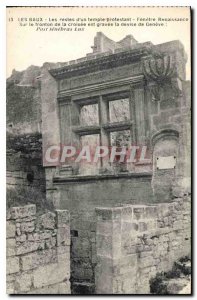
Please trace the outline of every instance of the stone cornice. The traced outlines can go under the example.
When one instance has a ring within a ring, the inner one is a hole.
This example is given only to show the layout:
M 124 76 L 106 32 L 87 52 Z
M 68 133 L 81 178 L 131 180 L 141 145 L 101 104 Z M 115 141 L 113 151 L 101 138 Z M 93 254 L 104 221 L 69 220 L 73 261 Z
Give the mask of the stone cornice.
M 135 179 L 140 178 L 147 179 L 149 182 L 152 178 L 152 172 L 142 172 L 138 173 L 124 173 L 114 174 L 110 174 L 86 175 L 75 175 L 67 177 L 65 176 L 66 177 L 57 176 L 53 178 L 53 182 L 57 184 L 66 184 L 66 183 L 70 184 L 71 182 L 76 184 L 80 182 L 96 181 L 101 180 L 111 180 L 123 178 L 126 179 Z
M 115 53 L 107 56 L 101 57 L 95 59 L 89 60 L 75 64 L 65 66 L 60 68 L 54 69 L 49 70 L 50 74 L 57 80 L 61 79 L 74 77 L 94 72 L 102 71 L 103 70 L 110 69 L 114 67 L 118 67 L 126 64 L 130 64 L 134 62 L 138 61 L 143 57 L 151 54 L 154 52 L 153 47 L 153 46 L 148 45 L 150 46 L 143 46 L 142 48 L 132 49 L 131 50 L 118 53 Z
M 70 97 L 74 95 L 81 95 L 84 93 L 95 91 L 99 91 L 99 92 L 105 89 L 109 89 L 113 87 L 118 87 L 126 85 L 138 84 L 142 82 L 144 78 L 144 75 L 136 75 L 138 76 L 134 76 L 127 78 L 125 78 L 117 80 L 105 82 L 106 83 L 94 84 L 92 85 L 79 88 L 61 91 L 59 92 L 57 97 L 58 101 L 64 101 L 68 99 L 68 97 Z

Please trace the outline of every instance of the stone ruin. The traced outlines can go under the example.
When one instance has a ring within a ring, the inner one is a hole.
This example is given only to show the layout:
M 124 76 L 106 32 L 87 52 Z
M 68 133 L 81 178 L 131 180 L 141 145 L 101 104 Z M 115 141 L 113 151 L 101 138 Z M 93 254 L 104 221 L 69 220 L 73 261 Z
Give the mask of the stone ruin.
M 69 261 L 71 290 L 73 294 L 116 294 L 149 293 L 148 280 L 159 271 L 170 269 L 174 260 L 184 255 L 190 254 L 191 220 L 190 200 L 191 174 L 190 164 L 191 150 L 191 121 L 190 117 L 191 101 L 190 82 L 186 80 L 185 69 L 187 58 L 183 45 L 178 41 L 172 41 L 154 46 L 151 42 L 140 43 L 131 35 L 118 42 L 112 41 L 100 31 L 94 39 L 93 51 L 82 58 L 66 63 L 46 63 L 40 68 L 32 66 L 22 72 L 15 71 L 7 81 L 7 138 L 8 142 L 7 153 L 8 189 L 15 189 L 21 186 L 34 187 L 42 193 L 47 203 L 51 203 L 56 210 L 67 210 L 70 214 L 70 229 L 68 235 L 72 242 L 69 244 L 70 258 L 65 258 L 65 264 Z M 117 142 L 148 146 L 150 153 L 150 160 L 122 166 L 113 165 L 101 159 L 97 166 L 84 167 L 73 162 L 61 166 L 56 163 L 48 165 L 44 159 L 47 147 L 51 145 L 78 145 L 99 143 L 110 147 Z M 70 293 L 70 285 L 61 285 L 70 277 L 63 273 L 62 282 L 47 281 L 39 286 L 32 274 L 39 273 L 36 265 L 29 268 L 32 272 L 28 287 L 18 288 L 16 282 L 10 293 L 36 293 L 36 288 L 46 290 L 48 285 L 48 293 Z M 10 267 L 12 259 L 14 264 L 11 283 L 20 281 L 21 276 L 28 277 L 28 272 L 20 268 L 24 253 L 17 254 L 20 236 L 14 228 L 12 236 L 8 236 L 8 246 L 13 243 L 13 251 L 8 258 Z M 22 220 L 8 219 L 10 226 L 23 225 Z M 58 263 L 58 256 L 55 261 L 43 263 L 43 270 Z M 32 256 L 31 262 L 35 261 L 33 255 L 37 256 L 37 241 L 34 240 Z M 22 245 L 28 242 L 29 234 L 27 229 Z M 24 227 L 28 229 L 32 220 L 27 219 Z M 54 248 L 57 254 L 58 243 L 55 239 Z M 40 251 L 48 251 L 44 248 Z

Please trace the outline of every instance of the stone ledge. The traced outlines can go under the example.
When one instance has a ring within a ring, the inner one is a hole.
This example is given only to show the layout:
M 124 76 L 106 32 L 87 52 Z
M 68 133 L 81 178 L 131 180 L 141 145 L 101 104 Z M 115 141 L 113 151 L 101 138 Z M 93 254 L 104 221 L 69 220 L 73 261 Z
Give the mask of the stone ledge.
M 62 183 L 68 183 L 72 182 L 75 183 L 89 181 L 106 180 L 110 180 L 123 178 L 127 179 L 132 178 L 141 178 L 151 180 L 152 178 L 152 172 L 146 172 L 140 173 L 125 173 L 111 174 L 107 174 L 89 175 L 78 175 L 66 177 L 60 176 L 62 177 L 57 177 L 57 176 L 53 178 L 53 182 L 61 184 Z
M 36 205 L 32 205 L 34 204 L 30 205 L 26 205 L 22 207 L 13 207 L 10 209 L 11 219 L 16 219 L 28 217 L 37 215 L 36 214 Z

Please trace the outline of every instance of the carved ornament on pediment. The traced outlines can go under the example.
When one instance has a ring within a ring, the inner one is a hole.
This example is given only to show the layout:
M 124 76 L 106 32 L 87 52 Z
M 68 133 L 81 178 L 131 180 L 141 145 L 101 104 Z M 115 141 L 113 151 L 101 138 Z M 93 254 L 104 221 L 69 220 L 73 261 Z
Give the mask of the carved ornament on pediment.
M 152 96 L 152 100 L 154 101 L 167 100 L 171 99 L 172 100 L 182 95 L 182 83 L 177 74 L 176 67 L 176 62 L 172 55 L 162 55 L 157 57 L 149 56 L 143 59 L 143 69 L 144 75 L 146 79 L 148 88 Z

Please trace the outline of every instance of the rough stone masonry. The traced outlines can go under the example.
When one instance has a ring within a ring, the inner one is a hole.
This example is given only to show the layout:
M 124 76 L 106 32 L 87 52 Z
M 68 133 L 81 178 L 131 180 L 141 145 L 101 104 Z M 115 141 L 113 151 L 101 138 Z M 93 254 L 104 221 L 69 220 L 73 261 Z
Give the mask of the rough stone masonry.
M 27 205 L 22 207 L 12 207 L 7 213 L 6 230 L 7 228 L 7 238 L 6 242 L 7 246 L 7 266 L 6 270 L 7 276 L 7 294 L 70 294 L 70 233 L 69 212 L 64 210 L 56 210 L 54 213 L 50 212 L 37 216 L 36 213 L 36 205 Z

